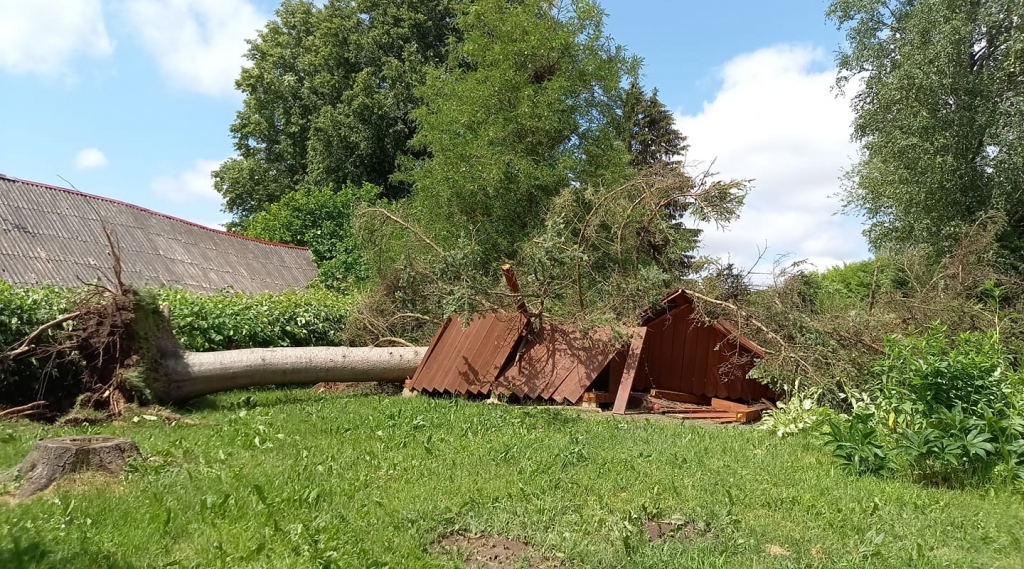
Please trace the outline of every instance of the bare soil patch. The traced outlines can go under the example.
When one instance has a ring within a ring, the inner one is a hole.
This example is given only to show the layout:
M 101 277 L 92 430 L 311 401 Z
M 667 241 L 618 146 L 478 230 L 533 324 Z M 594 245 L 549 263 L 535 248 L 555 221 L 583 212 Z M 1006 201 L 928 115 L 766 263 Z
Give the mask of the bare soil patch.
M 462 533 L 457 533 L 446 537 L 431 546 L 431 551 L 436 555 L 457 555 L 468 569 L 560 569 L 569 567 L 564 562 L 542 556 L 525 543 L 491 535 L 470 536 Z
M 646 523 L 643 529 L 651 542 L 659 542 L 669 540 L 673 540 L 683 542 L 691 542 L 706 538 L 710 536 L 711 532 L 710 528 L 692 521 L 688 521 L 680 523 L 668 521 L 652 521 Z

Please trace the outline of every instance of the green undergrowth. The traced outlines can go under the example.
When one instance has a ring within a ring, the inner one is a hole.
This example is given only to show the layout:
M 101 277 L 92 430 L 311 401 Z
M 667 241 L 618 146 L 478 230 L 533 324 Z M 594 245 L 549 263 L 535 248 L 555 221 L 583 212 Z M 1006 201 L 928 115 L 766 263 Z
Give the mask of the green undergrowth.
M 842 470 L 816 440 L 805 434 L 783 439 L 762 430 L 610 416 L 551 408 L 491 405 L 446 399 L 320 394 L 298 389 L 226 393 L 201 400 L 183 414 L 200 425 L 171 424 L 146 418 L 93 427 L 47 428 L 29 424 L 0 426 L 0 469 L 15 465 L 38 437 L 105 432 L 135 439 L 147 459 L 133 463 L 121 481 L 73 480 L 24 503 L 0 503 L 0 567 L 459 567 L 455 561 L 427 554 L 429 545 L 454 530 L 490 533 L 524 541 L 575 568 L 754 567 L 1018 567 L 1024 564 L 1024 503 L 1019 495 L 999 491 L 954 491 L 921 487 L 908 480 L 857 477 Z M 648 519 L 690 522 L 709 531 L 681 541 L 650 543 L 641 528 Z

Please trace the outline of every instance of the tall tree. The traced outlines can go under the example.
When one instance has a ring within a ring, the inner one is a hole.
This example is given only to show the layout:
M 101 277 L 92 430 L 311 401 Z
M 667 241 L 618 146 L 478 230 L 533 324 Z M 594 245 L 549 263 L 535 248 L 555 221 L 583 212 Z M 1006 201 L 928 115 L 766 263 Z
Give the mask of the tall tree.
M 635 168 L 649 167 L 658 163 L 678 160 L 687 149 L 686 138 L 676 127 L 673 115 L 659 99 L 657 89 L 652 90 L 650 94 L 646 93 L 638 81 L 633 80 L 625 94 L 623 105 L 623 139 L 632 156 L 631 163 Z
M 418 91 L 424 104 L 413 113 L 419 129 L 411 145 L 427 154 L 424 160 L 408 163 L 403 178 L 415 183 L 410 206 L 418 224 L 444 245 L 463 239 L 471 239 L 489 262 L 513 258 L 518 246 L 543 224 L 544 210 L 560 191 L 572 185 L 599 185 L 621 180 L 629 171 L 629 155 L 619 139 L 621 102 L 626 81 L 636 74 L 638 63 L 604 33 L 603 13 L 597 4 L 588 0 L 480 0 L 465 4 L 455 22 L 463 40 L 454 46 L 445 65 L 430 72 L 425 86 Z
M 867 236 L 875 250 L 902 249 L 921 244 L 932 246 L 937 255 L 950 250 L 964 229 L 990 211 L 1001 212 L 1006 218 L 1006 230 L 1001 240 L 1003 251 L 1020 262 L 1024 247 L 1024 85 L 1019 79 L 1024 73 L 1024 4 L 1007 0 L 833 0 L 827 14 L 846 33 L 847 45 L 838 57 L 839 86 L 851 91 L 855 113 L 854 138 L 862 144 L 863 156 L 852 172 L 845 198 L 847 209 L 862 213 L 868 221 Z
M 407 152 L 407 145 L 416 128 L 408 113 L 420 103 L 414 90 L 425 82 L 427 66 L 443 61 L 445 48 L 452 33 L 453 7 L 457 0 L 328 0 L 323 4 L 310 0 L 285 0 L 266 27 L 251 44 L 246 57 L 251 65 L 243 69 L 236 85 L 246 98 L 231 127 L 238 156 L 227 161 L 214 175 L 216 189 L 224 196 L 227 210 L 239 224 L 296 189 L 312 187 L 338 191 L 350 184 L 370 183 L 382 188 L 385 195 L 393 197 L 407 193 L 407 186 L 390 181 L 398 158 Z

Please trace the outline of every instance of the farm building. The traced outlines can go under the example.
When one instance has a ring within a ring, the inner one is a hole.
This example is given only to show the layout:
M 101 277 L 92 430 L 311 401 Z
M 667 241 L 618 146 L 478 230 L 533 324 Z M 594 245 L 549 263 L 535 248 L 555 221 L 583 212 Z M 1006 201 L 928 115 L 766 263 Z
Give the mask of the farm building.
M 110 232 L 120 257 L 124 282 L 138 286 L 179 286 L 194 290 L 210 292 L 228 288 L 242 292 L 273 292 L 305 287 L 317 274 L 308 249 L 262 241 L 210 228 L 122 202 L 63 188 L 0 176 L 0 280 L 22 285 L 51 284 L 73 286 L 111 277 L 113 264 L 106 234 Z
M 465 327 L 458 317 L 450 317 L 438 331 L 409 385 L 411 390 L 425 393 L 482 395 L 493 394 L 571 404 L 581 403 L 585 394 L 603 393 L 605 403 L 615 402 L 615 412 L 624 412 L 632 394 L 645 393 L 692 405 L 722 405 L 732 410 L 728 402 L 756 403 L 762 400 L 775 401 L 775 392 L 747 375 L 764 351 L 723 321 L 707 323 L 696 316 L 693 299 L 682 290 L 662 300 L 663 310 L 646 316 L 634 331 L 629 346 L 616 345 L 609 329 L 599 329 L 585 335 L 553 323 L 532 324 L 524 314 L 492 314 L 474 317 Z

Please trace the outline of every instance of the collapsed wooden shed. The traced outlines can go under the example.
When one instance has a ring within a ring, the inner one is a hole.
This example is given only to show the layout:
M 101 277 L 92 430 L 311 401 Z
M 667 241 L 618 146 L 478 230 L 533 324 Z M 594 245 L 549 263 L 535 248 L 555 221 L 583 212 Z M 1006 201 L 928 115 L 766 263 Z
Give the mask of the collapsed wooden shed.
M 724 321 L 706 323 L 696 315 L 693 299 L 682 290 L 663 299 L 663 309 L 645 317 L 625 347 L 615 342 L 609 329 L 597 329 L 587 336 L 550 322 L 532 322 L 522 314 L 476 315 L 465 325 L 456 315 L 447 319 L 438 331 L 409 384 L 411 390 L 425 393 L 514 396 L 527 400 L 543 400 L 577 405 L 589 389 L 614 395 L 614 411 L 624 413 L 631 396 L 637 393 L 674 394 L 693 403 L 717 401 L 753 402 L 776 399 L 773 391 L 747 375 L 764 352 Z

